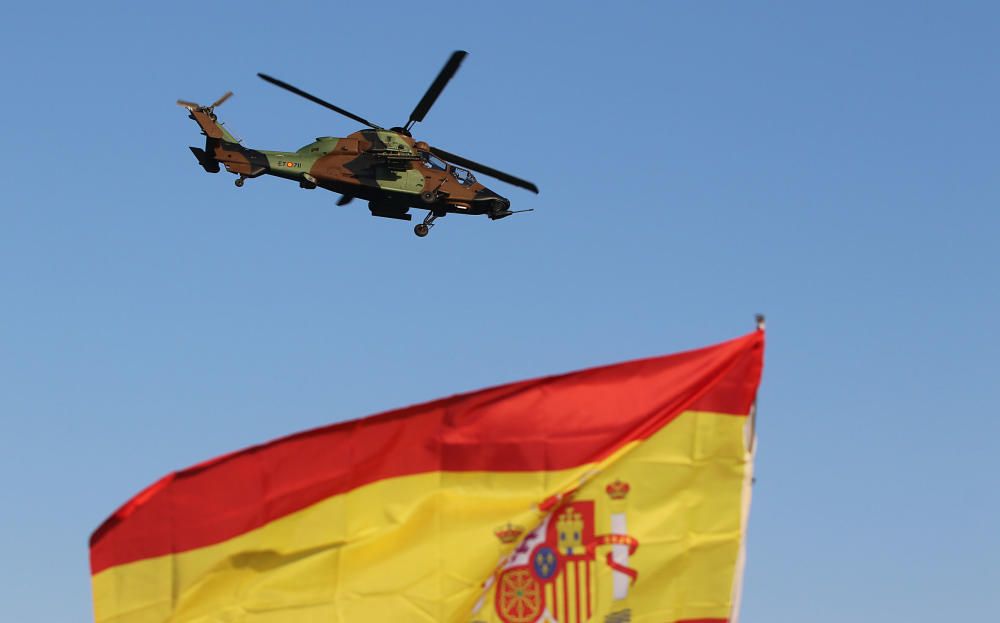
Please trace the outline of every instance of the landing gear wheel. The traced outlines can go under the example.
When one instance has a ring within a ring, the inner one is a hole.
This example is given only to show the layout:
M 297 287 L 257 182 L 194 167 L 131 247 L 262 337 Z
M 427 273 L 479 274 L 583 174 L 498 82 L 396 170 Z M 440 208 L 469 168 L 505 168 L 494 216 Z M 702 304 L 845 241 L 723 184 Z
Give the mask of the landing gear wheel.
M 424 237 L 428 235 L 430 229 L 428 225 L 421 223 L 414 226 L 414 233 L 419 237 Z
M 242 177 L 240 177 L 234 182 L 236 187 L 243 187 L 246 180 Z
M 419 195 L 422 201 L 429 204 L 437 202 L 438 198 L 438 193 L 434 191 L 424 191 Z

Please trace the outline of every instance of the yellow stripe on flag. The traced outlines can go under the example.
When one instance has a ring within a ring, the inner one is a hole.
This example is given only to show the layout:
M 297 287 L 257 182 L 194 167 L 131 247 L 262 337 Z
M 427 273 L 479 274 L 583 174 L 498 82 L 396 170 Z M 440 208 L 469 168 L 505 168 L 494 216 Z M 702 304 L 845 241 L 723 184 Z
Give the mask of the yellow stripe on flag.
M 494 533 L 507 523 L 533 530 L 546 516 L 534 505 L 583 482 L 571 499 L 594 501 L 593 534 L 608 535 L 612 510 L 626 513 L 628 532 L 639 544 L 628 565 L 639 575 L 623 603 L 612 596 L 612 569 L 604 562 L 611 545 L 597 546 L 590 568 L 592 592 L 585 587 L 588 562 L 576 564 L 540 590 L 548 609 L 559 621 L 586 620 L 587 604 L 582 598 L 591 592 L 593 618 L 627 607 L 649 621 L 728 617 L 741 538 L 742 483 L 749 457 L 744 445 L 745 418 L 705 412 L 687 412 L 644 441 L 631 442 L 605 461 L 553 472 L 429 472 L 378 481 L 330 498 L 221 543 L 111 567 L 93 576 L 96 619 L 100 623 L 206 623 L 213 621 L 252 623 L 292 623 L 378 621 L 504 621 L 494 610 L 493 588 L 483 597 L 483 584 L 498 571 L 498 562 L 519 544 L 502 544 Z M 627 499 L 610 500 L 606 488 L 615 481 L 629 484 Z M 567 586 L 568 603 L 562 602 L 562 587 Z M 578 590 L 583 616 L 576 613 Z M 483 606 L 473 617 L 472 610 L 478 600 Z

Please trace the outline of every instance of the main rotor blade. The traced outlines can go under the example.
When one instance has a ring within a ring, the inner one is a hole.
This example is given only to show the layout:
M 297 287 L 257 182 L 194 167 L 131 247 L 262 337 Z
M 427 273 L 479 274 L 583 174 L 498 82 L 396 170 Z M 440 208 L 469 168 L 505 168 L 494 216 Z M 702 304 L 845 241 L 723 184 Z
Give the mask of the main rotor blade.
M 411 114 L 407 127 L 408 129 L 413 123 L 422 121 L 427 113 L 441 93 L 447 84 L 457 71 L 464 58 L 468 53 L 459 49 L 453 53 L 440 72 Z
M 528 190 L 536 194 L 539 192 L 537 186 L 531 182 L 516 177 L 498 170 L 494 169 L 459 156 L 431 146 L 430 151 L 443 159 L 452 163 L 472 170 L 505 182 Z
M 381 130 L 381 127 L 369 121 L 346 110 L 332 104 L 287 83 L 262 73 L 258 73 L 259 77 L 268 82 L 336 112 L 358 122 L 374 129 Z

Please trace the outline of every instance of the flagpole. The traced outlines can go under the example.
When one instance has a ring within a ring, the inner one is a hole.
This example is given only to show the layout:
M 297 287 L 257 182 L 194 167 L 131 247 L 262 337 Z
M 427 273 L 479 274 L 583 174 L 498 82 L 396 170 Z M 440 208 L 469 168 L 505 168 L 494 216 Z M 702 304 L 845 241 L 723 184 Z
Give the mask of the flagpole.
M 756 444 L 756 427 L 757 401 L 755 397 L 750 409 L 748 425 L 749 429 L 747 442 L 747 472 L 745 476 L 743 485 L 741 519 L 741 542 L 734 579 L 732 608 L 730 619 L 731 623 L 739 623 L 742 598 L 743 579 L 746 559 L 746 534 L 752 490 L 755 479 L 753 472 Z M 756 331 L 764 331 L 766 326 L 764 314 L 759 313 L 755 315 Z
M 755 397 L 750 409 L 749 417 L 748 448 L 752 454 L 755 448 L 756 440 L 757 401 Z M 766 325 L 765 315 L 758 312 L 755 316 L 756 331 L 765 331 Z

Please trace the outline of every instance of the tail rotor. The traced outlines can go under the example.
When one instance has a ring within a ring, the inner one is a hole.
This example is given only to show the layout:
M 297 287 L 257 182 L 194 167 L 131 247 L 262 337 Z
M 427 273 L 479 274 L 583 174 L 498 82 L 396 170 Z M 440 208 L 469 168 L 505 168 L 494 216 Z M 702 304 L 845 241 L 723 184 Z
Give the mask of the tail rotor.
M 226 101 L 233 95 L 233 91 L 228 91 L 212 104 L 209 108 L 213 109 L 222 104 Z
M 178 99 L 177 102 L 178 105 L 186 108 L 191 111 L 197 110 L 206 112 L 214 116 L 214 109 L 222 104 L 226 101 L 233 95 L 233 91 L 228 91 L 209 106 L 204 106 L 194 102 Z

